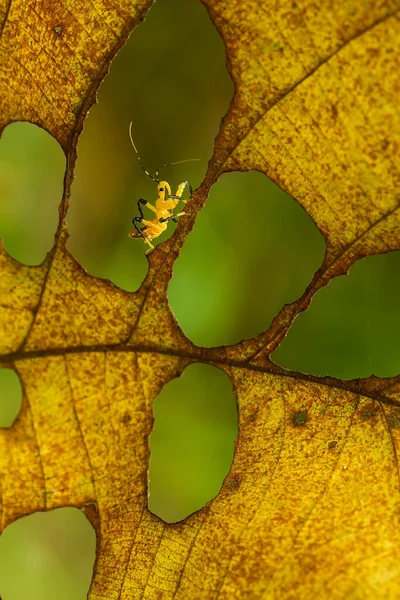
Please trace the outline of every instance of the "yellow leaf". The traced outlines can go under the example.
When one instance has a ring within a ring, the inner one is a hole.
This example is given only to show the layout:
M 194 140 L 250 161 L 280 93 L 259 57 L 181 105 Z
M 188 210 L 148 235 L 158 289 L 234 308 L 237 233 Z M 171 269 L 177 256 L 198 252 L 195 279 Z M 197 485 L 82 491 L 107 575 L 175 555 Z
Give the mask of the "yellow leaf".
M 55 247 L 40 267 L 23 267 L 1 250 L 0 309 L 1 365 L 16 369 L 24 388 L 23 406 L 14 427 L 0 432 L 1 527 L 30 512 L 65 506 L 84 506 L 98 534 L 97 561 L 89 598 L 101 598 L 397 598 L 400 593 L 398 508 L 400 499 L 397 457 L 399 441 L 398 378 L 345 381 L 310 376 L 277 368 L 269 358 L 300 311 L 306 310 L 316 291 L 347 270 L 360 257 L 399 249 L 399 121 L 398 116 L 400 31 L 397 1 L 316 3 L 306 0 L 258 3 L 254 0 L 204 0 L 226 44 L 236 95 L 219 133 L 209 171 L 176 235 L 149 255 L 149 272 L 139 291 L 131 295 L 86 274 L 65 248 L 67 232 L 64 220 L 76 157 L 76 144 L 86 116 L 111 60 L 150 5 L 150 1 L 49 4 L 45 2 L 30 5 L 18 0 L 3 5 L 0 72 L 1 130 L 11 121 L 26 120 L 46 128 L 59 142 L 67 155 L 67 175 Z M 267 332 L 228 348 L 205 349 L 194 346 L 180 331 L 165 299 L 173 264 L 213 183 L 224 171 L 252 169 L 263 171 L 299 201 L 319 227 L 327 243 L 326 259 L 301 298 L 283 307 Z M 194 360 L 221 366 L 231 378 L 239 406 L 239 433 L 233 465 L 219 496 L 181 524 L 167 525 L 147 510 L 148 437 L 152 427 L 152 402 L 162 387 Z

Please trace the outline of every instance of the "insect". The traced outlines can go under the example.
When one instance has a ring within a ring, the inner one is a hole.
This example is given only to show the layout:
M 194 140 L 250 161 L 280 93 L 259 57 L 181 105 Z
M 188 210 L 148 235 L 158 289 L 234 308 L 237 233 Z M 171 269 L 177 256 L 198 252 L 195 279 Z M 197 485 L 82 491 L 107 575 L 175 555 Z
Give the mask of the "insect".
M 199 159 L 191 159 L 160 165 L 156 169 L 154 178 L 145 168 L 142 163 L 132 137 L 132 121 L 129 126 L 129 136 L 139 162 L 141 168 L 157 185 L 158 196 L 154 206 L 143 198 L 138 199 L 137 205 L 140 215 L 133 218 L 134 229 L 129 232 L 129 236 L 134 239 L 142 239 L 150 247 L 146 252 L 147 255 L 154 247 L 151 241 L 161 235 L 167 228 L 169 221 L 178 222 L 176 218 L 187 214 L 183 211 L 174 214 L 174 210 L 180 201 L 186 204 L 187 200 L 183 198 L 183 193 L 186 187 L 189 189 L 189 199 L 193 193 L 191 185 L 187 180 L 183 180 L 179 185 L 175 194 L 173 194 L 169 183 L 165 181 L 160 181 L 159 176 L 159 168 L 191 161 L 201 160 Z M 148 220 L 144 216 L 142 207 L 146 207 L 155 213 L 155 218 Z

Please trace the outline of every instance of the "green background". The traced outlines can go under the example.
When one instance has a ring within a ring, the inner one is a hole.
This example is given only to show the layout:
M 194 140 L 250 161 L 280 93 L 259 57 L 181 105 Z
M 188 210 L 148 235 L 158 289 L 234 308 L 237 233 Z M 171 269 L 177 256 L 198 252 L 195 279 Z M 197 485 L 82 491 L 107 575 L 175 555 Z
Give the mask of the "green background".
M 189 179 L 195 189 L 204 177 L 221 120 L 233 95 L 233 85 L 227 72 L 225 49 L 203 6 L 196 0 L 159 0 L 114 61 L 87 120 L 78 147 L 78 159 L 68 218 L 70 237 L 68 248 L 90 274 L 106 278 L 130 292 L 138 289 L 148 269 L 144 243 L 128 238 L 139 197 L 155 202 L 156 185 L 141 171 L 128 137 L 128 122 L 133 121 L 134 139 L 145 167 L 152 172 L 157 164 L 195 157 L 202 160 L 164 169 L 161 174 L 175 189 L 182 179 Z M 195 344 L 208 346 L 234 343 L 264 331 L 282 306 L 300 296 L 323 261 L 325 244 L 315 225 L 298 204 L 260 173 L 227 173 L 214 185 L 176 264 L 167 297 L 183 331 Z M 360 260 L 346 277 L 340 277 L 316 295 L 308 311 L 298 317 L 273 359 L 280 365 L 305 372 L 347 378 L 398 375 L 399 345 L 400 252 Z M 182 519 L 217 494 L 231 462 L 237 426 L 236 405 L 229 380 L 223 372 L 205 365 L 193 365 L 178 379 L 169 383 L 154 402 L 155 428 L 151 438 L 150 508 L 167 520 Z M 95 540 L 92 528 L 78 509 L 67 508 L 22 519 L 8 528 L 0 539 L 0 594 L 3 600 L 35 599 L 79 600 L 86 597 L 94 558 Z M 66 160 L 56 142 L 36 127 L 18 122 L 6 128 L 0 146 L 0 235 L 10 255 L 27 264 L 39 264 L 53 244 Z M 0 426 L 10 426 L 20 406 L 20 385 L 13 371 L 0 370 Z M 176 225 L 170 224 L 166 235 L 171 235 Z

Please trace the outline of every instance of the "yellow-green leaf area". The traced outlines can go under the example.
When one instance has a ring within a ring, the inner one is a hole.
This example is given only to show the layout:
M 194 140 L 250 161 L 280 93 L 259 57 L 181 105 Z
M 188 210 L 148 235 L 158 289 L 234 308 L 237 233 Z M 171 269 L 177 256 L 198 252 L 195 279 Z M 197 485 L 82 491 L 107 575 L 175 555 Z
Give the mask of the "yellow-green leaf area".
M 68 158 L 55 245 L 39 268 L 22 266 L 1 247 L 0 308 L 1 365 L 17 372 L 23 389 L 22 410 L 13 426 L 0 432 L 1 528 L 30 513 L 67 506 L 82 507 L 96 530 L 98 549 L 89 599 L 112 598 L 212 599 L 253 598 L 397 598 L 399 594 L 398 472 L 399 422 L 398 375 L 345 381 L 280 368 L 269 357 L 286 335 L 296 317 L 307 308 L 316 292 L 347 271 L 361 257 L 399 250 L 399 39 L 398 1 L 317 4 L 305 0 L 260 4 L 252 0 L 203 0 L 226 46 L 228 67 L 235 85 L 235 96 L 221 125 L 205 179 L 192 198 L 174 235 L 149 255 L 149 272 L 139 289 L 131 294 L 86 273 L 65 248 L 69 233 L 65 220 L 76 160 L 77 143 L 86 116 L 112 59 L 149 8 L 149 2 L 96 2 L 89 6 L 79 0 L 69 5 L 27 4 L 17 0 L 3 7 L 0 46 L 1 130 L 12 121 L 25 120 L 43 127 L 58 141 Z M 165 296 L 176 260 L 212 186 L 225 172 L 252 170 L 263 172 L 302 205 L 326 240 L 326 257 L 301 296 L 280 308 L 267 330 L 235 346 L 199 348 L 180 330 Z M 239 430 L 232 467 L 218 496 L 182 523 L 170 525 L 150 513 L 147 506 L 148 443 L 153 424 L 152 403 L 162 388 L 194 361 L 223 368 L 231 380 L 238 406 Z

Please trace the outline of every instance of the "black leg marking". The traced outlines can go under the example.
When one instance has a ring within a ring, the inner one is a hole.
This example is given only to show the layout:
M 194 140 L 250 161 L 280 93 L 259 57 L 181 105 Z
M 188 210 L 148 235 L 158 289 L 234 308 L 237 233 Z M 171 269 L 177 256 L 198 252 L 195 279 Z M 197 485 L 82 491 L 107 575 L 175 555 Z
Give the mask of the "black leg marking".
M 172 215 L 166 218 L 160 218 L 159 221 L 160 223 L 164 223 L 169 221 L 172 220 L 177 223 L 178 222 L 176 216 Z
M 141 216 L 141 219 L 144 219 L 144 215 L 142 210 L 142 206 L 141 205 L 145 206 L 146 204 L 147 206 L 147 201 L 142 198 L 138 200 L 137 204 L 139 212 Z
M 145 241 L 147 239 L 143 233 L 142 229 L 138 226 L 137 222 L 140 222 L 140 217 L 135 217 L 133 220 L 133 222 L 134 226 L 140 235 Z

